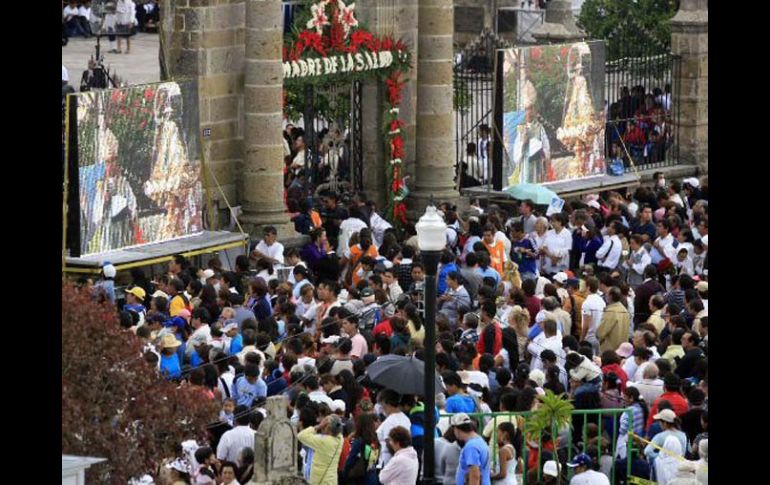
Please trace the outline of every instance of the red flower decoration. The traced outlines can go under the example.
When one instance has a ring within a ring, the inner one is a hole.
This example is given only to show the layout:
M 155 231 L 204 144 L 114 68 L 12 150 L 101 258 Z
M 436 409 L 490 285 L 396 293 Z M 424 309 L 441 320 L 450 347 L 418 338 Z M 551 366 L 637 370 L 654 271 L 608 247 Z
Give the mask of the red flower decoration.
M 155 95 L 155 90 L 151 88 L 149 88 L 145 91 L 144 96 L 147 101 L 152 101 Z
M 404 142 L 403 138 L 398 134 L 392 141 L 393 151 L 392 158 L 394 159 L 399 158 L 403 159 L 405 156 Z
M 405 202 L 401 202 L 394 207 L 394 218 L 400 221 L 401 223 L 406 224 L 407 222 L 407 208 Z

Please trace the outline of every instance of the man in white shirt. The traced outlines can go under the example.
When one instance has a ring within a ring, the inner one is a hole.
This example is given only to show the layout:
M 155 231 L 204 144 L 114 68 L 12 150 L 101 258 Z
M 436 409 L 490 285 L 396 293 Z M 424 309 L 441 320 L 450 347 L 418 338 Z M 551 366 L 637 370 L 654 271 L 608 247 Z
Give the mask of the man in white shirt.
M 636 387 L 641 395 L 647 403 L 654 403 L 664 392 L 664 381 L 658 378 L 659 374 L 659 369 L 655 363 L 650 362 L 645 367 L 642 374 L 642 380 L 637 382 L 627 381 L 627 387 Z
M 275 227 L 271 226 L 267 226 L 264 230 L 264 238 L 257 245 L 251 256 L 254 259 L 264 259 L 273 264 L 284 264 L 284 247 L 281 243 L 277 242 L 277 231 Z
M 333 405 L 333 401 L 326 393 L 319 383 L 318 379 L 315 375 L 307 376 L 302 383 L 305 389 L 308 394 L 308 398 L 312 401 L 325 404 L 331 409 Z
M 651 253 L 651 258 L 652 264 L 657 264 L 665 258 L 668 258 L 672 263 L 676 261 L 676 249 L 674 246 L 674 238 L 672 234 L 670 234 L 670 225 L 668 221 L 664 219 L 657 223 L 658 235 L 660 236 L 653 242 L 653 249 Z
M 381 471 L 379 475 L 379 481 L 384 485 L 399 485 L 416 483 L 418 477 L 419 467 L 419 462 L 417 453 L 411 445 L 411 436 L 408 428 L 398 426 L 389 431 L 387 444 L 389 453 L 393 453 L 393 457 Z
M 400 285 L 397 278 L 397 270 L 394 268 L 388 268 L 383 273 L 382 278 L 383 286 L 390 302 L 395 303 L 403 292 L 403 290 Z
M 211 331 L 208 323 L 205 319 L 208 312 L 202 308 L 198 308 L 193 311 L 190 323 L 194 330 L 188 341 L 185 351 L 186 356 L 190 358 L 196 347 L 202 344 L 207 343 L 211 340 Z
M 338 243 L 337 254 L 340 258 L 345 257 L 350 258 L 350 250 L 349 241 L 352 235 L 367 227 L 366 223 L 358 217 L 353 217 L 351 216 L 344 220 L 340 225 L 340 231 Z
M 223 434 L 217 447 L 217 458 L 222 461 L 229 461 L 237 464 L 241 450 L 246 447 L 253 448 L 255 441 L 255 431 L 249 426 L 251 414 L 246 406 L 240 405 L 235 408 L 235 422 L 236 426 Z
M 567 463 L 567 466 L 575 469 L 575 474 L 569 483 L 572 485 L 610 485 L 610 482 L 607 476 L 592 469 L 593 461 L 591 457 L 585 453 L 581 453 L 576 455 L 571 462 Z
M 561 272 L 566 271 L 569 265 L 569 253 L 572 248 L 572 233 L 566 228 L 567 220 L 566 216 L 561 213 L 556 213 L 551 216 L 551 223 L 553 228 L 547 232 L 540 252 L 544 257 L 544 262 L 541 268 L 541 274 L 550 275 Z
M 608 233 L 601 247 L 597 250 L 596 255 L 599 267 L 611 271 L 618 267 L 622 251 L 622 243 L 618 235 L 620 230 L 618 221 L 613 221 L 607 228 Z
M 599 342 L 595 332 L 601 322 L 606 304 L 602 297 L 598 294 L 599 284 L 599 280 L 594 276 L 586 278 L 586 284 L 589 294 L 582 306 L 582 328 L 580 340 L 586 340 L 592 344 L 594 351 L 594 355 L 599 355 Z
M 566 356 L 562 344 L 562 337 L 557 331 L 557 323 L 553 318 L 548 318 L 542 322 L 543 332 L 533 339 L 527 347 L 528 352 L 532 355 L 531 369 L 544 370 L 544 365 L 539 355 L 545 350 L 551 350 L 556 354 L 557 358 L 563 360 Z
M 376 430 L 381 452 L 380 458 L 377 466 L 381 469 L 390 461 L 392 455 L 387 446 L 387 440 L 391 430 L 399 426 L 407 429 L 411 429 L 411 421 L 401 410 L 399 406 L 400 402 L 400 395 L 394 391 L 387 389 L 381 393 L 381 402 L 384 412 L 387 417 Z

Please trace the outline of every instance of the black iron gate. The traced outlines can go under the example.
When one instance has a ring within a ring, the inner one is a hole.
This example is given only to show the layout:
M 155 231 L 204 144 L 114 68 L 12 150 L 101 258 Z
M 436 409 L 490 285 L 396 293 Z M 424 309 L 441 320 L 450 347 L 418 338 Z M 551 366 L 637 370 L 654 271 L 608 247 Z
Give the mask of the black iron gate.
M 456 183 L 459 188 L 492 183 L 491 151 L 493 135 L 490 129 L 493 125 L 494 81 L 494 54 L 497 49 L 511 47 L 508 43 L 486 28 L 477 39 L 456 55 L 454 70 L 454 104 L 456 120 Z
M 679 80 L 680 58 L 670 52 L 670 45 L 662 42 L 631 17 L 626 24 L 618 26 L 607 41 L 607 57 L 605 73 L 605 97 L 607 101 L 608 119 L 606 130 L 606 151 L 608 159 L 622 159 L 627 172 L 637 168 L 651 169 L 677 164 L 679 157 L 679 140 L 678 127 L 680 119 Z
M 334 85 L 319 87 L 311 85 L 306 86 L 302 112 L 302 136 L 305 146 L 305 171 L 311 193 L 326 189 L 343 193 L 363 190 L 362 108 L 362 84 L 359 80 L 349 84 L 340 86 Z

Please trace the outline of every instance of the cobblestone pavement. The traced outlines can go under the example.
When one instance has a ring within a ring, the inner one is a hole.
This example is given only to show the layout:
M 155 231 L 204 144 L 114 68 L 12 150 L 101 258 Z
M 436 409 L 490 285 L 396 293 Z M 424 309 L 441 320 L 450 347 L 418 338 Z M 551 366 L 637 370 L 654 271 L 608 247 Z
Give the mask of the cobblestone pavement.
M 131 38 L 131 54 L 113 54 L 108 52 L 110 44 L 106 38 L 101 38 L 101 51 L 104 56 L 104 65 L 132 85 L 155 82 L 160 81 L 160 71 L 158 58 L 159 40 L 158 34 L 152 33 L 139 33 Z M 62 47 L 62 64 L 69 70 L 70 84 L 78 90 L 83 71 L 87 68 L 88 59 L 95 54 L 96 38 L 85 39 L 80 37 L 70 38 L 68 45 Z M 125 51 L 125 41 L 123 47 Z

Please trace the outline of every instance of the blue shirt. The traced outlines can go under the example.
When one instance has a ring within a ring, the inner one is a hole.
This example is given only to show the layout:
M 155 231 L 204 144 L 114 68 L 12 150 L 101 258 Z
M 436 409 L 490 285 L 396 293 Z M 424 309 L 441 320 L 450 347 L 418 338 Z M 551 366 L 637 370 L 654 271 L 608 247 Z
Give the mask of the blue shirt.
M 459 274 L 459 269 L 455 263 L 450 263 L 443 266 L 440 272 L 438 280 L 438 295 L 440 296 L 444 294 L 447 290 L 447 277 L 450 272 L 458 272 Z
M 181 370 L 181 366 L 178 354 L 174 353 L 173 355 L 169 356 L 162 354 L 161 359 L 160 368 L 163 375 L 169 378 L 181 378 L 182 373 Z
M 241 376 L 234 382 L 232 392 L 232 398 L 236 401 L 236 405 L 244 405 L 250 408 L 256 399 L 261 398 L 266 398 L 267 394 L 267 387 L 264 381 L 260 377 L 253 385 L 248 381 L 245 376 Z
M 242 351 L 244 347 L 242 338 L 242 334 L 237 334 L 232 340 L 230 346 L 230 355 L 234 355 Z
M 446 406 L 446 413 L 456 413 L 460 412 L 467 413 L 473 413 L 477 412 L 476 402 L 470 395 L 455 394 L 447 399 Z
M 522 248 L 525 250 L 534 251 L 534 247 L 530 239 L 525 238 L 520 241 L 512 241 L 512 248 L 510 254 L 511 258 L 517 265 L 520 273 L 528 273 L 537 274 L 537 258 L 528 256 L 523 253 L 516 250 L 516 248 Z
M 495 289 L 497 289 L 497 286 L 500 284 L 501 278 L 500 274 L 496 270 L 491 267 L 487 267 L 485 270 L 480 267 L 477 268 L 478 273 L 482 275 L 482 278 L 491 277 L 495 279 L 496 283 Z
M 479 466 L 481 473 L 481 485 L 491 485 L 491 464 L 489 447 L 486 443 L 480 436 L 477 436 L 466 442 L 461 451 L 459 460 L 459 464 L 456 475 L 456 483 L 464 485 L 471 466 Z

